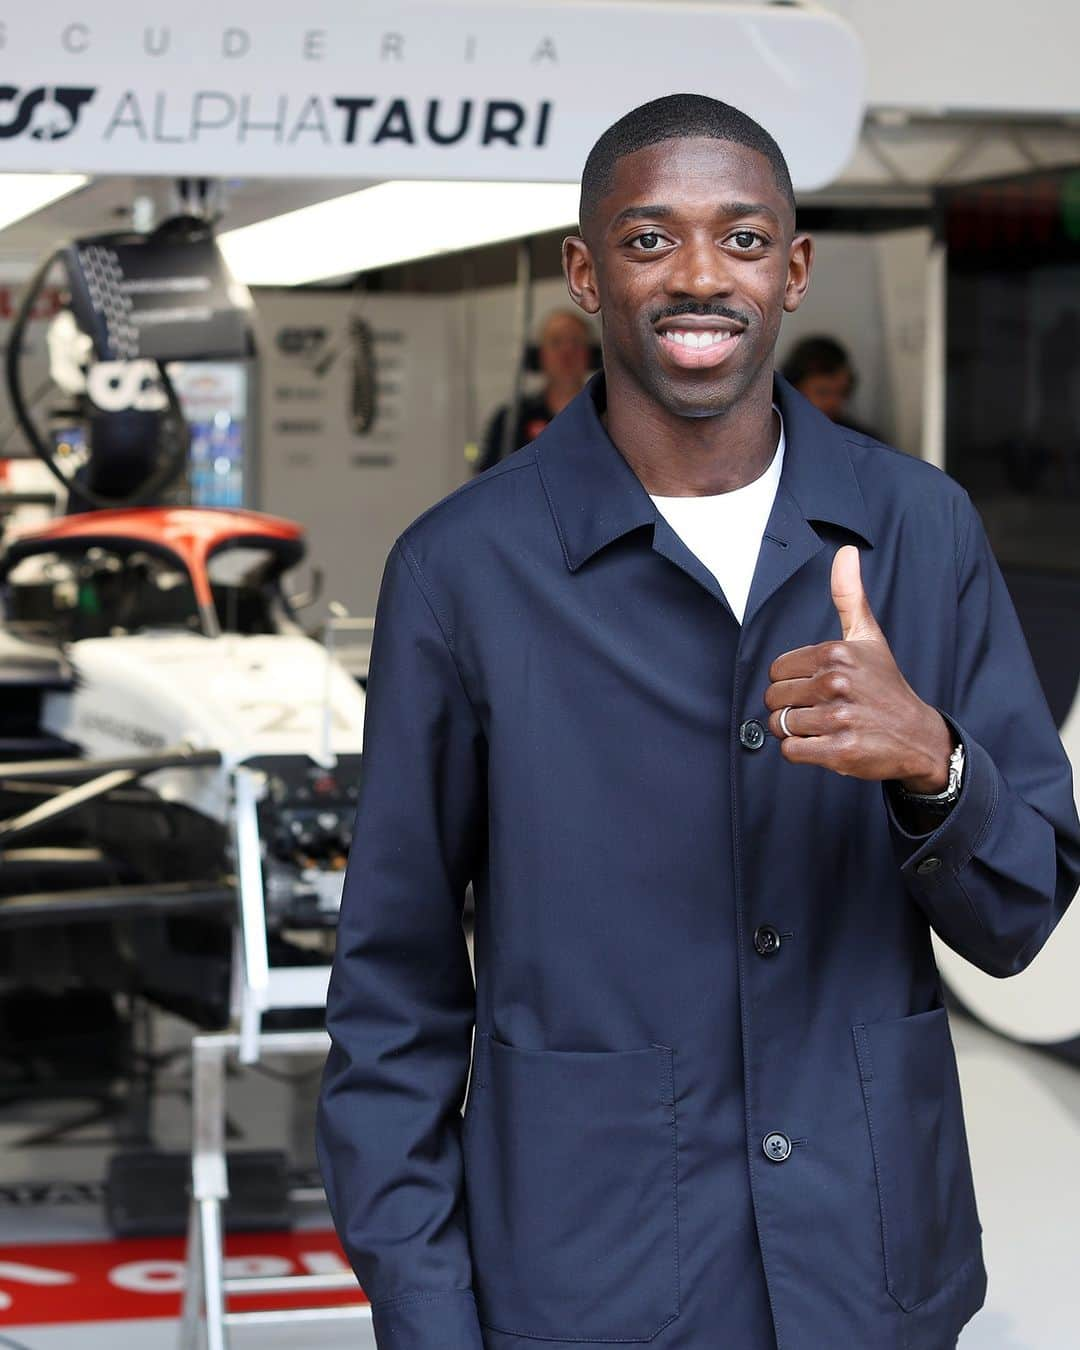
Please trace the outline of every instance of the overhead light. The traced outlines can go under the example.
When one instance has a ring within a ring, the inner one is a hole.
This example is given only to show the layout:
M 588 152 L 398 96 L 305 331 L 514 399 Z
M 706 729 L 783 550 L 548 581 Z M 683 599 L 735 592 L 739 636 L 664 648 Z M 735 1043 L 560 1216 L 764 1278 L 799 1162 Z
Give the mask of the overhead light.
M 28 216 L 85 185 L 90 180 L 84 175 L 0 173 L 0 230 Z
M 234 278 L 247 285 L 287 286 L 368 270 L 569 226 L 577 217 L 579 188 L 576 183 L 460 182 L 436 181 L 390 181 L 224 233 L 217 238 Z

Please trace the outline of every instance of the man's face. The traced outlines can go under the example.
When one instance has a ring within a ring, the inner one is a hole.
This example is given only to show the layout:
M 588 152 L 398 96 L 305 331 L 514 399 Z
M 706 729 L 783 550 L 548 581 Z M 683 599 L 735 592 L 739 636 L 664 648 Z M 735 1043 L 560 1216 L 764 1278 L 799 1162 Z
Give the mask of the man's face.
M 539 346 L 540 367 L 549 380 L 559 383 L 583 383 L 589 367 L 589 338 L 583 322 L 571 313 L 557 313 L 550 317 L 544 327 Z
M 851 369 L 845 366 L 834 372 L 807 375 L 796 387 L 810 402 L 833 421 L 842 416 L 853 389 L 853 375 Z
M 588 222 L 582 222 L 585 238 L 564 241 L 564 266 L 571 295 L 586 312 L 602 314 L 605 366 L 610 376 L 621 372 L 667 411 L 685 417 L 713 416 L 729 410 L 764 371 L 771 374 L 773 353 L 783 312 L 796 309 L 806 291 L 812 259 L 812 243 L 807 236 L 793 236 L 793 213 L 766 157 L 746 146 L 709 138 L 672 139 L 625 156 L 617 163 L 612 185 Z

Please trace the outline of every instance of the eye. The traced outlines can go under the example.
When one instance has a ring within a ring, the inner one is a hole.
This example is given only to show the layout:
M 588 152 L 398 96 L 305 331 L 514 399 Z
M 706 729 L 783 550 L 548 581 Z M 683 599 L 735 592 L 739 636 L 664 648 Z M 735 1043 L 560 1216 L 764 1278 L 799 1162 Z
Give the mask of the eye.
M 628 242 L 632 245 L 639 245 L 638 251 L 656 251 L 664 241 L 662 236 L 657 231 L 645 231 L 635 236 Z
M 765 237 L 756 231 L 748 229 L 741 229 L 731 234 L 730 239 L 735 242 L 739 251 L 750 251 L 767 243 Z

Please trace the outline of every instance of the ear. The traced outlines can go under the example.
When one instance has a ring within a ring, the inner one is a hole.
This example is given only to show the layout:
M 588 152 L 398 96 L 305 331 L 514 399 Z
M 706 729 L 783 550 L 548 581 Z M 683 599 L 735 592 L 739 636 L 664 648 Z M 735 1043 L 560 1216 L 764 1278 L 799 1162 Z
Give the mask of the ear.
M 594 262 L 588 245 L 582 237 L 573 235 L 564 239 L 562 247 L 562 264 L 569 294 L 576 305 L 589 315 L 599 314 L 601 307 Z
M 814 257 L 814 243 L 812 237 L 806 234 L 798 234 L 793 238 L 789 252 L 788 272 L 783 307 L 786 312 L 794 312 L 801 304 L 808 289 Z

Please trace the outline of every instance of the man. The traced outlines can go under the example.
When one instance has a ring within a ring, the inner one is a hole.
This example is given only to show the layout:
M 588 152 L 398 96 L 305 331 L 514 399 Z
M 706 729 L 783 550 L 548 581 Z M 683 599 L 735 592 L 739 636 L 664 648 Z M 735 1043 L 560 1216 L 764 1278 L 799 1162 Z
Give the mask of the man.
M 853 419 L 847 408 L 856 386 L 856 375 L 848 352 L 838 341 L 827 336 L 811 336 L 800 340 L 790 352 L 782 367 L 783 376 L 811 403 L 832 420 L 868 436 L 874 433 Z
M 525 397 L 522 401 L 510 441 L 506 443 L 506 422 L 511 410 L 505 404 L 492 417 L 485 434 L 482 448 L 473 468 L 478 473 L 490 468 L 508 453 L 532 441 L 548 424 L 580 392 L 590 369 L 590 333 L 587 323 L 580 315 L 568 310 L 558 310 L 548 315 L 541 331 L 537 352 L 540 369 L 544 376 L 544 386 L 540 393 Z
M 368 695 L 364 774 L 327 1013 L 332 1042 L 319 1113 L 319 1151 L 339 1234 L 369 1296 L 380 1350 L 509 1350 L 648 1342 L 656 1350 L 946 1350 L 984 1299 L 985 1278 L 955 1063 L 929 928 L 983 969 L 1004 977 L 1028 965 L 1064 912 L 1080 877 L 1080 836 L 1067 763 L 982 529 L 964 491 L 933 467 L 836 428 L 772 372 L 781 315 L 798 307 L 811 277 L 812 241 L 797 231 L 788 169 L 772 138 L 735 108 L 687 94 L 632 111 L 599 139 L 584 168 L 579 234 L 563 245 L 568 288 L 578 306 L 603 320 L 604 370 L 534 443 L 426 513 L 398 539 L 383 579 Z M 460 908 L 470 878 L 476 891 L 475 1002 Z

